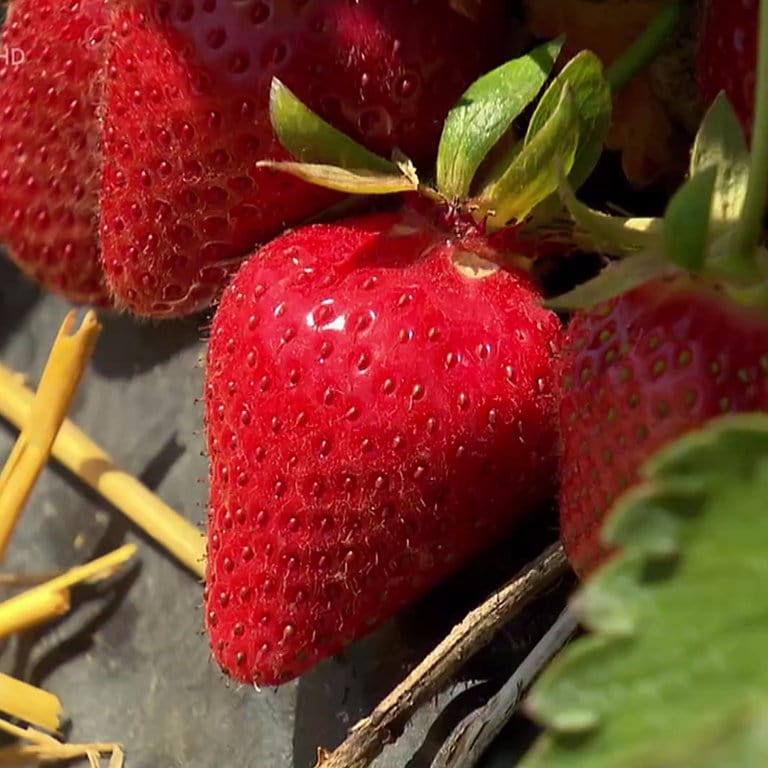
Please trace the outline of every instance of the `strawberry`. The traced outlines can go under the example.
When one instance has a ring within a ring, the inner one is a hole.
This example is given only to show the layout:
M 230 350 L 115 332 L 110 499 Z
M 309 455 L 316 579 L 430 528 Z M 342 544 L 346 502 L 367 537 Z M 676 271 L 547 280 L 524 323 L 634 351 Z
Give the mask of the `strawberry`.
M 254 168 L 257 160 L 288 158 L 274 136 L 269 119 L 269 88 L 275 75 L 320 115 L 376 151 L 387 155 L 397 146 L 421 165 L 432 162 L 444 117 L 468 84 L 503 57 L 502 0 L 487 0 L 477 20 L 469 20 L 442 0 L 419 0 L 404 8 L 390 0 L 270 0 L 251 0 L 235 3 L 212 0 L 146 0 L 116 3 L 111 20 L 111 42 L 104 110 L 105 147 L 102 180 L 101 230 L 104 268 L 118 304 L 139 315 L 170 316 L 188 313 L 209 305 L 239 263 L 255 246 L 328 206 L 337 196 L 271 170 Z
M 711 103 L 720 91 L 725 91 L 747 134 L 751 135 L 753 117 L 757 56 L 757 32 L 759 0 L 707 0 L 704 10 L 701 24 L 696 64 L 699 91 L 706 103 Z
M 553 483 L 556 403 L 552 359 L 559 337 L 559 320 L 539 305 L 539 294 L 524 270 L 499 266 L 502 257 L 470 226 L 463 232 L 444 231 L 413 210 L 305 227 L 274 240 L 244 264 L 224 292 L 212 324 L 205 383 L 205 417 L 210 465 L 209 543 L 206 586 L 206 624 L 215 658 L 225 671 L 240 681 L 278 685 L 336 651 L 430 589 L 436 582 L 509 530 L 549 495 Z
M 0 43 L 0 91 L 4 97 L 0 122 L 0 237 L 13 261 L 26 273 L 48 289 L 78 303 L 108 304 L 99 261 L 96 214 L 100 135 L 96 112 L 101 92 L 106 17 L 105 0 L 82 0 L 70 4 L 53 0 L 13 0 Z
M 586 313 L 577 314 L 567 329 L 563 365 L 563 395 L 559 411 L 562 440 L 560 507 L 561 540 L 572 565 L 580 575 L 586 575 L 605 560 L 609 553 L 598 538 L 601 525 L 614 500 L 637 480 L 638 468 L 660 447 L 722 413 L 768 410 L 768 324 L 764 313 L 735 304 L 718 291 L 684 276 L 670 280 L 649 282 Z

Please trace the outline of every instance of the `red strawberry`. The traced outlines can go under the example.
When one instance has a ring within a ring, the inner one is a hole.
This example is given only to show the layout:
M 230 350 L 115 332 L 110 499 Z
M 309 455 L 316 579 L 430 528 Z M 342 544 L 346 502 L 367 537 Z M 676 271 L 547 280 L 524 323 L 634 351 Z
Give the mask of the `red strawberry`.
M 563 397 L 560 408 L 562 443 L 560 506 L 561 538 L 571 564 L 578 573 L 585 576 L 609 555 L 599 540 L 600 527 L 615 498 L 636 481 L 638 468 L 660 447 L 722 413 L 768 409 L 768 326 L 764 314 L 733 304 L 720 293 L 683 277 L 670 281 L 648 283 L 573 320 L 566 334 Z
M 540 306 L 538 293 L 524 272 L 497 268 L 487 260 L 499 257 L 479 234 L 447 235 L 413 212 L 380 214 L 332 225 L 317 225 L 286 234 L 263 248 L 243 266 L 224 293 L 213 322 L 207 363 L 205 407 L 210 467 L 209 544 L 206 593 L 206 623 L 215 657 L 224 670 L 241 681 L 280 684 L 335 652 L 420 595 L 531 512 L 553 490 L 556 407 L 551 357 L 559 336 L 559 320 Z
M 0 116 L 0 239 L 21 269 L 50 290 L 79 303 L 107 304 L 98 254 L 96 213 L 100 140 L 96 111 L 101 91 L 104 29 L 106 22 L 105 0 L 82 0 L 68 3 L 57 0 L 16 0 L 11 4 L 0 44 L 0 91 L 3 101 Z
M 751 136 L 756 78 L 757 50 L 757 32 L 759 0 L 707 0 L 703 14 L 696 65 L 698 87 L 706 103 L 711 103 L 720 91 L 724 91 L 731 102 L 747 134 Z
M 268 112 L 269 86 L 276 75 L 307 105 L 370 148 L 387 155 L 396 146 L 420 163 L 431 162 L 445 115 L 467 85 L 502 57 L 503 2 L 489 0 L 475 23 L 450 8 L 446 0 L 422 0 L 403 6 L 390 0 L 248 0 L 236 3 L 212 0 L 149 0 L 118 4 L 113 14 L 105 114 L 105 144 L 101 220 L 104 268 L 117 301 L 135 314 L 165 316 L 184 314 L 206 306 L 221 289 L 236 266 L 255 246 L 330 204 L 337 196 L 280 173 L 254 168 L 258 159 L 287 157 L 272 133 Z

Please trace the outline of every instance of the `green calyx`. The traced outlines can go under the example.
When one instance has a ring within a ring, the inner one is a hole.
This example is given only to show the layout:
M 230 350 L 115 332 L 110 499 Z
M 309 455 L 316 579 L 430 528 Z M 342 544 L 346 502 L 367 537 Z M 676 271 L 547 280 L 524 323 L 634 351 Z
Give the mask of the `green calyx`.
M 450 199 L 464 199 L 469 196 L 471 184 L 483 162 L 527 106 L 533 101 L 544 85 L 562 48 L 562 40 L 557 40 L 538 47 L 527 55 L 504 64 L 481 78 L 469 87 L 446 118 L 439 147 L 437 162 L 437 187 Z
M 418 182 L 411 164 L 405 158 L 401 162 L 389 161 L 371 152 L 323 120 L 301 102 L 285 85 L 275 78 L 272 82 L 270 97 L 270 118 L 276 134 L 284 147 L 296 158 L 296 162 L 261 161 L 256 166 L 283 171 L 309 182 L 338 191 L 362 194 L 387 194 L 417 190 Z
M 519 223 L 529 216 L 534 209 L 557 191 L 559 168 L 567 175 L 575 186 L 580 186 L 592 172 L 601 154 L 610 123 L 611 109 L 610 91 L 600 60 L 592 52 L 582 51 L 568 63 L 546 89 L 538 102 L 523 139 L 514 146 L 510 154 L 491 168 L 476 197 L 479 210 L 487 217 L 492 228 L 497 229 L 509 223 Z
M 552 40 L 482 76 L 468 88 L 446 118 L 438 150 L 434 184 L 422 182 L 412 163 L 398 152 L 390 159 L 379 157 L 333 127 L 301 103 L 285 85 L 275 78 L 271 91 L 270 112 L 273 129 L 284 147 L 297 159 L 293 162 L 260 161 L 259 166 L 286 172 L 310 182 L 342 192 L 370 195 L 418 192 L 451 208 L 471 214 L 488 232 L 524 223 L 533 236 L 549 223 L 567 217 L 562 201 L 563 189 L 578 189 L 594 170 L 603 150 L 611 119 L 611 95 L 650 61 L 666 42 L 680 15 L 679 10 L 666 7 L 620 61 L 612 65 L 610 82 L 599 59 L 591 51 L 581 51 L 552 76 L 564 40 Z M 568 226 L 567 245 L 579 247 L 593 243 L 589 231 Z M 532 116 L 525 127 L 519 126 L 523 115 L 532 107 Z
M 462 205 L 494 230 L 526 218 L 537 205 L 557 191 L 558 167 L 565 167 L 577 186 L 588 177 L 598 160 L 607 134 L 611 108 L 610 91 L 598 58 L 585 50 L 568 63 L 542 94 L 524 137 L 512 142 L 514 123 L 543 89 L 562 47 L 562 40 L 554 40 L 486 74 L 470 86 L 445 120 L 437 158 L 436 183 L 433 187 L 422 184 L 412 163 L 400 155 L 388 160 L 373 153 L 321 119 L 278 80 L 273 81 L 270 102 L 271 124 L 284 147 L 296 158 L 296 162 L 260 162 L 258 166 L 280 170 L 319 185 L 344 192 L 373 195 L 415 191 L 457 207 Z M 485 167 L 501 144 L 506 148 L 499 160 Z
M 755 238 L 747 250 L 739 246 L 739 237 L 743 237 L 751 173 L 750 156 L 740 124 L 728 100 L 721 94 L 713 103 L 703 119 L 692 150 L 688 179 L 670 199 L 663 219 L 633 219 L 615 216 L 592 210 L 579 201 L 567 180 L 561 177 L 560 196 L 579 230 L 582 243 L 592 243 L 594 248 L 618 259 L 591 281 L 550 302 L 554 309 L 586 308 L 619 295 L 651 279 L 676 272 L 687 272 L 716 283 L 735 300 L 748 304 L 768 306 L 767 255 Z
M 577 54 L 545 88 L 562 46 L 562 39 L 546 43 L 480 78 L 466 91 L 446 119 L 438 151 L 435 185 L 422 184 L 412 163 L 398 152 L 390 160 L 376 155 L 324 121 L 301 102 L 281 81 L 273 80 L 269 110 L 274 131 L 285 148 L 297 159 L 293 162 L 262 161 L 257 166 L 285 172 L 321 186 L 348 193 L 374 195 L 414 191 L 470 212 L 492 230 L 523 221 L 535 208 L 558 191 L 558 169 L 563 167 L 577 187 L 588 177 L 600 157 L 610 121 L 611 105 L 610 90 L 599 59 L 587 50 Z M 513 125 L 540 94 L 538 102 L 524 135 L 518 139 Z
M 716 284 L 736 302 L 768 309 L 768 252 L 763 246 L 763 223 L 768 185 L 768 1 L 761 4 L 759 35 L 759 56 L 755 94 L 756 105 L 751 154 L 738 119 L 724 93 L 717 97 L 704 117 L 694 143 L 687 180 L 671 198 L 663 218 L 646 220 L 619 218 L 589 209 L 578 200 L 567 180 L 561 177 L 560 194 L 574 221 L 578 240 L 621 260 L 613 263 L 590 282 L 550 302 L 557 309 L 585 308 L 614 297 L 652 278 L 675 272 L 692 273 Z

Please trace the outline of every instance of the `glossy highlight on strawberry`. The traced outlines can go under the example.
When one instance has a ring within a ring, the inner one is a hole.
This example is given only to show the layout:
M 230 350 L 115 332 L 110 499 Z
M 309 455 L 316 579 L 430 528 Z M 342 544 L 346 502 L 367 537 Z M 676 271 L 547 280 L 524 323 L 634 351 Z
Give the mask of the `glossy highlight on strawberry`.
M 562 442 L 560 504 L 561 539 L 573 568 L 583 577 L 607 559 L 609 552 L 599 539 L 601 526 L 615 498 L 636 482 L 638 470 L 660 447 L 722 413 L 768 410 L 768 325 L 762 312 L 738 306 L 711 287 L 679 277 L 670 281 L 653 281 L 589 312 L 577 314 L 567 329 L 562 367 L 563 395 L 559 411 Z
M 408 210 L 300 229 L 275 240 L 246 262 L 225 291 L 213 321 L 206 369 L 205 414 L 210 470 L 209 537 L 206 588 L 206 624 L 215 658 L 227 673 L 239 680 L 269 685 L 283 682 L 337 651 L 415 599 L 531 513 L 554 490 L 556 401 L 553 362 L 561 330 L 556 316 L 541 307 L 539 293 L 524 271 L 499 267 L 505 259 L 477 233 L 454 237 Z
M 206 307 L 253 248 L 337 201 L 338 196 L 277 172 L 254 167 L 260 159 L 288 159 L 272 132 L 268 109 L 271 78 L 278 76 L 305 103 L 337 127 L 386 157 L 397 147 L 419 163 L 431 164 L 445 115 L 468 84 L 503 58 L 503 3 L 491 0 L 475 22 L 457 13 L 443 0 L 420 0 L 403 7 L 388 0 L 250 0 L 234 3 L 217 0 L 149 0 L 115 3 L 111 14 L 109 59 L 104 112 L 105 156 L 101 185 L 101 229 L 104 271 L 119 305 L 138 315 L 177 316 Z

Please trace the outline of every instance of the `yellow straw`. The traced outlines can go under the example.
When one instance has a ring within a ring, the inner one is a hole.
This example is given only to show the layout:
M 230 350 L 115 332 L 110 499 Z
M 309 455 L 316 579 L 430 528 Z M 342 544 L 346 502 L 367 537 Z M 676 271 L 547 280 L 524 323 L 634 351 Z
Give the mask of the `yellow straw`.
M 70 608 L 70 595 L 68 590 L 33 589 L 7 601 L 0 603 L 0 639 L 28 630 L 53 618 L 61 616 L 68 612 Z M 15 606 L 10 610 L 6 609 L 6 604 L 12 602 Z
M 0 673 L 0 712 L 8 715 L 37 727 L 53 733 L 58 731 L 63 708 L 57 697 L 53 694 L 24 682 Z
M 170 508 L 136 479 L 119 468 L 110 457 L 71 421 L 67 419 L 62 423 L 52 448 L 52 455 L 69 470 L 108 501 L 170 552 L 201 579 L 204 575 L 205 538 L 194 525 Z M 35 395 L 23 383 L 18 374 L 0 364 L 0 414 L 18 428 L 28 421 Z
M 21 432 L 0 475 L 0 560 L 4 557 L 9 539 L 34 484 L 49 457 L 51 448 L 60 425 L 65 418 L 76 390 L 92 353 L 100 328 L 93 311 L 87 313 L 79 329 L 72 333 L 76 312 L 71 311 L 62 323 L 44 370 L 37 393 L 31 402 L 26 418 L 19 424 Z
M 49 593 L 57 593 L 68 590 L 77 583 L 84 582 L 91 582 L 99 579 L 106 578 L 117 570 L 136 553 L 136 545 L 128 544 L 104 556 L 83 565 L 75 567 L 47 582 L 0 603 L 0 636 L 4 627 L 11 627 L 23 621 L 23 617 L 29 613 L 31 606 L 39 605 L 45 598 L 39 595 Z
M 0 573 L 0 589 L 5 589 L 24 588 L 32 586 L 36 586 L 57 576 L 61 573 L 52 571 L 50 572 L 26 573 L 22 574 L 16 573 Z
M 36 762 L 59 762 L 82 758 L 88 759 L 90 765 L 95 767 L 99 765 L 99 756 L 110 755 L 109 768 L 123 768 L 124 756 L 121 745 L 112 743 L 72 744 L 63 743 L 48 735 L 32 728 L 22 728 L 0 718 L 0 730 L 20 740 L 28 742 L 28 744 L 15 744 L 0 750 L 0 765 L 4 768 L 17 768 L 21 765 Z

